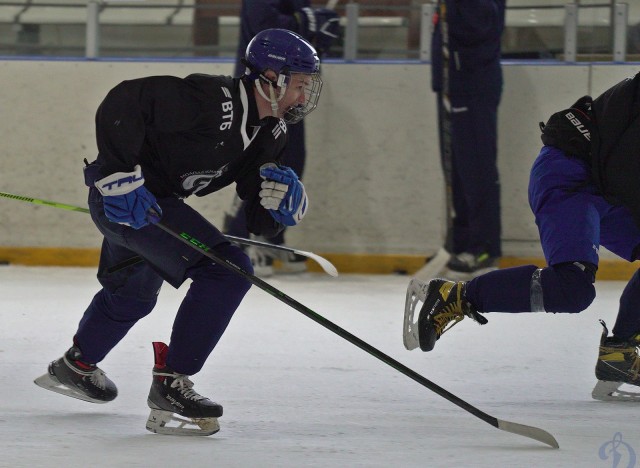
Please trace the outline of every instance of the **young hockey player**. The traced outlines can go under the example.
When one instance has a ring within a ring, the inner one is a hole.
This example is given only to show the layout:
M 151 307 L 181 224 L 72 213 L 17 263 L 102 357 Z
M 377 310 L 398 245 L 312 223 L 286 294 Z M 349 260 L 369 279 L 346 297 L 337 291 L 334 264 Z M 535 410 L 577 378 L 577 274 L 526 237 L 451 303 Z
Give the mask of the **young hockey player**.
M 151 411 L 146 428 L 157 433 L 210 435 L 218 431 L 222 406 L 196 393 L 189 377 L 202 369 L 251 284 L 153 225 L 158 222 L 183 229 L 243 270 L 253 272 L 250 261 L 240 248 L 230 244 L 218 229 L 182 200 L 190 195 L 205 196 L 235 182 L 238 196 L 246 202 L 247 228 L 256 235 L 273 236 L 285 226 L 297 225 L 307 212 L 308 202 L 305 190 L 294 171 L 278 164 L 286 141 L 287 122 L 297 122 L 316 107 L 320 95 L 319 58 L 314 48 L 298 34 L 282 29 L 270 29 L 257 34 L 247 47 L 245 58 L 247 73 L 241 78 L 195 74 L 184 78 L 157 76 L 123 82 L 110 91 L 98 109 L 96 117 L 98 159 L 85 168 L 85 181 L 89 188 L 89 205 L 93 221 L 104 236 L 98 273 L 102 287 L 84 313 L 69 351 L 49 365 L 48 372 L 34 382 L 52 391 L 95 403 L 105 403 L 117 397 L 116 385 L 97 366 L 138 320 L 151 313 L 164 280 L 177 289 L 187 278 L 192 281 L 174 321 L 169 345 L 154 342 L 155 365 L 148 402 Z M 127 260 L 138 257 L 145 261 L 123 268 Z
M 409 284 L 405 308 L 404 343 L 407 349 L 419 348 L 429 352 L 443 333 L 467 316 L 482 324 L 487 322 L 480 312 L 581 312 L 589 306 L 595 297 L 594 283 L 598 264 L 598 252 L 601 245 L 629 262 L 640 258 L 640 102 L 640 74 L 616 84 L 593 101 L 588 95 L 580 99 L 570 108 L 553 114 L 545 126 L 541 124 L 543 147 L 530 173 L 529 200 L 539 229 L 541 242 L 548 266 L 541 268 L 531 265 L 490 272 L 467 282 L 455 282 L 436 278 L 425 284 L 415 279 Z M 637 347 L 640 343 L 640 269 L 632 277 L 621 295 L 618 315 L 610 337 L 604 321 L 595 373 L 598 381 L 592 393 L 595 399 L 609 400 L 632 399 L 640 401 L 640 393 L 620 390 L 622 384 L 640 385 L 640 358 Z M 418 301 L 423 301 L 417 322 L 413 319 Z

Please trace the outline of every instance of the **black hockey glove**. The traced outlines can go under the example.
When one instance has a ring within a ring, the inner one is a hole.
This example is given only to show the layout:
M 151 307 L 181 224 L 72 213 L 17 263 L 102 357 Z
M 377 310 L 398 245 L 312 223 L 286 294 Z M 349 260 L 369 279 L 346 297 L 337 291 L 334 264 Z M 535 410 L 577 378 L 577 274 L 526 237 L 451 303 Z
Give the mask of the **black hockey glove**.
M 546 124 L 540 122 L 540 128 L 542 132 L 541 138 L 544 145 L 556 147 L 564 151 L 567 155 L 577 157 L 587 162 L 590 162 L 591 146 L 591 134 L 594 128 L 591 110 L 592 97 L 585 96 L 580 99 L 570 108 L 556 113 L 551 116 Z
M 320 56 L 324 55 L 330 48 L 334 40 L 338 38 L 340 34 L 339 18 L 337 13 L 333 10 L 325 8 L 318 8 L 314 9 L 306 7 L 298 11 L 295 15 L 300 25 L 301 35 L 312 43 Z

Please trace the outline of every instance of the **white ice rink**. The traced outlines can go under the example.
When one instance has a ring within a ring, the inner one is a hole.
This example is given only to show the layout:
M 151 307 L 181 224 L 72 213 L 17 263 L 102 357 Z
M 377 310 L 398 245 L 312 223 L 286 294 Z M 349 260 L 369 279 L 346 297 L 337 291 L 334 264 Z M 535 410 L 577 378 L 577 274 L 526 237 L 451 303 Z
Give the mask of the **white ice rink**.
M 195 389 L 225 406 L 219 434 L 208 437 L 181 437 L 154 435 L 144 430 L 148 412 L 146 401 L 153 361 L 151 340 L 168 341 L 175 310 L 186 289 L 176 291 L 165 284 L 155 311 L 137 325 L 100 365 L 120 388 L 117 400 L 100 406 L 45 391 L 31 382 L 69 347 L 77 323 L 98 286 L 94 269 L 2 266 L 0 270 L 0 466 L 5 467 L 269 467 L 623 467 L 634 466 L 636 453 L 640 456 L 640 404 L 594 402 L 589 395 L 595 382 L 594 367 L 600 333 L 599 317 L 612 327 L 623 282 L 599 282 L 596 302 L 579 316 L 540 314 L 488 314 L 489 323 L 482 327 L 467 319 L 446 334 L 431 353 L 404 350 L 401 335 L 403 302 L 409 277 L 348 275 L 336 278 L 315 274 L 266 280 L 280 290 L 469 403 L 497 418 L 539 427 L 555 435 L 561 450 L 497 429 L 456 406 L 257 288 L 251 290 L 202 372 L 194 376 Z M 611 451 L 615 434 L 619 434 L 615 451 Z

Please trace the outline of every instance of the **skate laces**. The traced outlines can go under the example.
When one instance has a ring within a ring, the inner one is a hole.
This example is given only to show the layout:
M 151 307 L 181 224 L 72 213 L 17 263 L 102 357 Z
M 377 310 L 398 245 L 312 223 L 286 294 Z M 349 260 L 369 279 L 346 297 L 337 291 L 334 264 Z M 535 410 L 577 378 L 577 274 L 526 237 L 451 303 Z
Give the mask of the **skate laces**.
M 453 287 L 456 287 L 455 294 L 455 299 L 451 302 L 443 307 L 443 311 L 433 316 L 434 326 L 438 337 L 450 329 L 467 316 L 481 325 L 487 324 L 487 319 L 472 308 L 470 304 L 462 297 L 463 283 L 458 283 Z
M 193 389 L 194 383 L 189 379 L 187 375 L 181 374 L 170 374 L 174 379 L 170 386 L 173 388 L 177 388 L 184 397 L 191 400 L 196 401 L 202 400 L 207 398 L 199 394 Z
M 443 311 L 433 317 L 436 332 L 438 337 L 440 336 L 446 331 L 450 329 L 464 318 L 461 301 L 458 298 L 455 302 L 445 306 Z
M 638 346 L 629 346 L 625 347 L 615 346 L 610 346 L 600 345 L 600 355 L 606 354 L 605 355 L 616 353 L 620 353 L 624 355 L 628 354 L 632 354 L 632 358 L 631 365 L 629 369 L 630 374 L 635 381 L 640 375 L 640 356 L 638 353 Z
M 77 373 L 84 376 L 89 377 L 89 381 L 94 385 L 102 390 L 106 390 L 106 382 L 107 380 L 105 372 L 95 365 L 87 364 L 81 361 L 69 359 L 66 355 L 62 357 L 65 363 Z M 88 366 L 86 371 L 84 366 Z
M 103 390 L 106 389 L 106 375 L 101 369 L 97 368 L 96 367 L 95 371 L 91 372 L 90 379 L 91 383 Z

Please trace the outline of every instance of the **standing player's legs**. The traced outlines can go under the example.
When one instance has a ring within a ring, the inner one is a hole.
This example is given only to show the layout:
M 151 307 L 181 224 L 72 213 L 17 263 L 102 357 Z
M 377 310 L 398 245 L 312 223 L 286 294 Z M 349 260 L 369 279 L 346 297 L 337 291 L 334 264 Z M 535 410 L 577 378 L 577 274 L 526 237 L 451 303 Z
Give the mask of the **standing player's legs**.
M 301 180 L 304 171 L 306 156 L 305 137 L 304 120 L 299 123 L 287 126 L 288 137 L 288 141 L 283 152 L 281 164 L 292 168 Z M 225 233 L 233 236 L 246 238 L 250 235 L 246 227 L 245 203 L 235 195 L 231 209 L 225 216 L 223 230 Z M 276 244 L 284 244 L 284 231 L 267 241 Z
M 288 141 L 282 156 L 282 164 L 293 169 L 300 179 L 303 179 L 306 157 L 305 134 L 304 120 L 298 123 L 287 126 L 288 136 Z M 274 237 L 267 240 L 269 242 L 279 245 L 285 244 L 284 237 L 286 228 Z
M 501 256 L 500 186 L 497 165 L 497 110 L 501 94 L 488 94 L 481 95 L 451 96 L 451 108 L 453 168 L 452 178 L 453 190 L 453 200 L 455 215 L 453 222 L 454 232 L 454 253 L 468 252 L 475 255 L 485 253 L 494 258 Z
M 280 272 L 289 273 L 297 273 L 306 271 L 306 258 L 292 253 L 266 249 L 249 245 L 246 250 L 254 267 L 256 275 L 264 277 L 273 275 L 273 260 L 280 260 Z M 304 121 L 287 126 L 288 140 L 282 155 L 281 164 L 292 168 L 301 180 L 304 172 L 306 157 L 305 134 Z M 246 226 L 245 203 L 235 195 L 231 211 L 225 215 L 223 231 L 227 234 L 239 237 L 250 237 Z M 264 239 L 258 239 L 277 245 L 284 245 L 286 228 L 272 238 Z

